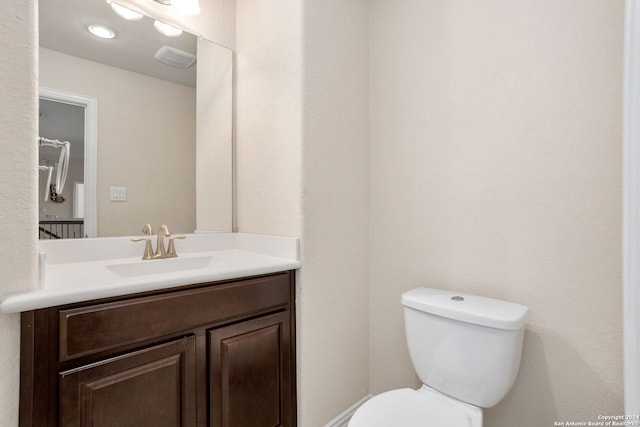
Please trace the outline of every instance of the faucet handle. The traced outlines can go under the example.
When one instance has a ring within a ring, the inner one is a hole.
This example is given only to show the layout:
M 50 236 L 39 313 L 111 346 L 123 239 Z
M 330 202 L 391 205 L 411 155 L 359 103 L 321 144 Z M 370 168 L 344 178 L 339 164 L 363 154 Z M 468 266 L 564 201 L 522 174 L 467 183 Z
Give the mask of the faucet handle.
M 178 235 L 176 236 L 169 236 L 169 243 L 167 253 L 167 257 L 177 257 L 177 255 L 174 242 L 175 239 L 184 239 L 187 237 L 182 235 Z
M 153 235 L 153 230 L 152 226 L 148 223 L 144 225 L 141 231 L 143 234 L 148 235 Z
M 132 238 L 131 241 L 136 242 L 145 241 L 145 248 L 144 253 L 142 257 L 143 260 L 149 260 L 153 258 L 153 250 L 151 240 L 150 238 Z

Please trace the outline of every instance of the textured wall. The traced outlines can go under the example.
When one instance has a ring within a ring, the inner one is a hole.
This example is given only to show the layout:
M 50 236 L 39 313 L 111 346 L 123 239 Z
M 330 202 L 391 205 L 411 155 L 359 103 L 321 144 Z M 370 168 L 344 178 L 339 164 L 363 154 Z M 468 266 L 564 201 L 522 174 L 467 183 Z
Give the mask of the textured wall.
M 299 237 L 301 228 L 301 95 L 301 40 L 302 34 L 300 1 L 286 0 L 277 3 L 253 0 L 238 0 L 236 6 L 236 148 L 235 177 L 236 193 L 235 212 L 238 231 L 262 233 Z
M 37 149 L 36 36 L 35 2 L 24 2 L 20 0 L 5 0 L 0 3 L 0 50 L 3 54 L 0 60 L 0 109 L 0 140 L 3 150 L 0 160 L 0 228 L 2 232 L 2 244 L 0 248 L 0 295 L 11 292 L 28 290 L 37 284 L 36 256 L 37 222 Z M 0 315 L 0 425 L 8 427 L 17 426 L 18 409 L 19 357 L 19 315 Z
M 525 1 L 413 0 L 401 2 L 371 0 L 371 248 L 371 391 L 418 385 L 405 348 L 400 293 L 420 285 L 459 290 L 522 303 L 530 307 L 522 367 L 514 389 L 500 405 L 486 412 L 486 426 L 548 426 L 555 420 L 595 420 L 598 414 L 622 413 L 621 254 L 621 108 L 624 1 Z
M 300 274 L 299 326 L 301 330 L 299 345 L 301 353 L 299 370 L 301 387 L 300 402 L 302 426 L 321 426 L 368 393 L 369 351 L 368 323 L 369 319 L 368 285 L 369 185 L 368 68 L 368 0 L 314 0 L 304 2 L 303 23 L 303 121 L 302 168 L 303 185 L 302 208 L 302 268 Z

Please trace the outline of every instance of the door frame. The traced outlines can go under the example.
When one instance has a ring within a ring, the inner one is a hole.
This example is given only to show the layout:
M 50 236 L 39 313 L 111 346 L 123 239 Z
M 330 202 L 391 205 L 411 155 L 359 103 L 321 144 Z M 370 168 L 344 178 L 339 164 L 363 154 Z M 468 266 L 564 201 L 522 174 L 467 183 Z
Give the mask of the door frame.
M 39 99 L 41 99 L 78 106 L 84 107 L 84 185 L 85 189 L 84 202 L 84 231 L 85 237 L 97 237 L 97 126 L 97 120 L 98 116 L 97 107 L 97 98 L 61 90 L 44 87 L 39 87 Z

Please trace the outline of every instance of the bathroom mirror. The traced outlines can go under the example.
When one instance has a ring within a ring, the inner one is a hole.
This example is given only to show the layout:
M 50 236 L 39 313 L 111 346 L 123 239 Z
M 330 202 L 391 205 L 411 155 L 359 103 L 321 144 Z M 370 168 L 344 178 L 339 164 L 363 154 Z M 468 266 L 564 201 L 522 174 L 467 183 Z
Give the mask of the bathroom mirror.
M 185 32 L 175 38 L 158 33 L 153 19 L 145 16 L 136 21 L 128 21 L 116 14 L 105 0 L 39 0 L 41 124 L 53 124 L 53 128 L 41 125 L 40 137 L 71 141 L 72 162 L 62 197 L 64 201 L 44 201 L 46 188 L 39 189 L 41 223 L 70 220 L 67 216 L 82 215 L 85 228 L 81 235 L 91 237 L 107 237 L 139 234 L 143 224 L 167 224 L 173 233 L 190 233 L 194 231 L 231 231 L 232 189 L 232 50 Z M 66 115 L 55 111 L 56 103 L 66 111 L 79 106 L 84 113 L 84 128 L 80 132 L 74 126 L 53 122 Z M 93 24 L 107 25 L 116 36 L 109 39 L 98 39 L 87 30 Z M 49 158 L 40 161 L 55 166 L 56 153 L 40 149 Z M 186 59 L 188 63 L 191 54 L 196 62 L 181 69 L 173 62 Z M 163 48 L 171 65 L 155 59 Z M 74 201 L 83 205 L 83 209 L 73 208 Z M 74 163 L 81 163 L 84 170 L 79 172 Z

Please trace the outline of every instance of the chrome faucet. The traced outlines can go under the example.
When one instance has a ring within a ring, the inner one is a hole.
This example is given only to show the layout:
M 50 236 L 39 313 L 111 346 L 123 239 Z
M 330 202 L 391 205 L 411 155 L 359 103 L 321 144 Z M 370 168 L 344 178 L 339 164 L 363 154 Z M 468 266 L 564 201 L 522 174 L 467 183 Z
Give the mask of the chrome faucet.
M 152 246 L 151 237 L 153 234 L 153 227 L 149 224 L 145 224 L 142 230 L 142 233 L 149 236 L 144 238 L 132 238 L 131 240 L 135 242 L 145 241 L 145 249 L 142 258 L 144 260 L 170 258 L 177 257 L 174 241 L 176 239 L 185 239 L 187 236 L 172 236 L 167 226 L 163 224 L 158 229 L 156 245 L 156 250 L 154 251 Z M 164 237 L 168 237 L 169 241 L 168 249 L 165 248 Z

